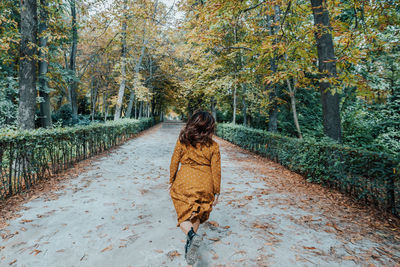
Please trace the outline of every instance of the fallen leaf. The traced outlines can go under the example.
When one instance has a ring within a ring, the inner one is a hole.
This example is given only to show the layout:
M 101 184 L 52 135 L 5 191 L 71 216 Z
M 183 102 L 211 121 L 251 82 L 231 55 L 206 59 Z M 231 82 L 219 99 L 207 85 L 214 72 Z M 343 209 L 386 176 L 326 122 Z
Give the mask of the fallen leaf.
M 100 251 L 103 252 L 107 251 L 112 250 L 112 245 L 111 245 L 107 247 Z
M 315 247 L 311 247 L 303 246 L 303 248 L 308 249 L 312 249 L 310 250 L 317 249 Z
M 237 252 L 236 250 L 234 254 L 246 254 L 248 253 L 244 250 L 238 250 Z
M 268 231 L 269 234 L 274 235 L 282 236 L 284 234 L 275 232 Z
M 265 229 L 269 228 L 270 226 L 267 224 L 254 223 L 253 226 L 254 228 Z
M 209 224 L 213 225 L 215 227 L 219 227 L 219 224 L 215 221 L 209 221 Z
M 212 250 L 210 251 L 213 255 L 212 259 L 216 260 L 216 259 L 220 258 L 219 257 L 215 251 Z
M 354 256 L 345 256 L 341 259 L 346 260 L 356 260 L 354 261 L 358 260 L 358 258 Z
M 173 259 L 173 258 L 182 255 L 176 250 L 175 250 L 168 252 L 167 255 L 172 261 Z
M 41 252 L 41 250 L 34 249 L 36 250 L 33 250 L 30 254 L 34 253 L 34 257 L 35 256 Z
M 311 215 L 305 215 L 307 216 L 302 216 L 300 219 L 304 222 L 314 221 L 313 220 L 313 216 Z
M 17 263 L 17 259 L 14 259 L 13 261 L 9 263 L 9 265 L 13 265 L 16 261 Z
M 332 223 L 327 222 L 326 225 L 329 226 L 333 227 L 335 230 L 342 232 L 342 230 L 338 228 L 336 224 L 332 222 Z

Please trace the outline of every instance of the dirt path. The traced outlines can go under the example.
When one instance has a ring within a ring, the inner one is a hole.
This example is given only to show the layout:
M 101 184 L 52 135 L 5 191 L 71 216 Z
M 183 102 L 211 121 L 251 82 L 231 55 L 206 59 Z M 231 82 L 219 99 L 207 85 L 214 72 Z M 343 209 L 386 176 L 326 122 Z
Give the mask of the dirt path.
M 21 217 L 10 220 L 8 226 L 0 232 L 2 239 L 0 243 L 0 266 L 106 266 L 185 266 L 183 251 L 185 237 L 176 226 L 176 215 L 167 190 L 170 157 L 181 125 L 163 123 L 161 127 L 133 139 L 111 153 L 94 162 L 80 173 L 78 177 L 64 181 L 66 188 L 55 192 L 54 197 L 39 197 L 25 204 L 20 213 Z M 201 226 L 199 233 L 205 235 L 199 266 L 394 266 L 400 263 L 400 245 L 398 232 L 382 221 L 377 221 L 364 209 L 349 204 L 347 198 L 318 186 L 305 183 L 302 178 L 274 163 L 247 152 L 218 138 L 221 147 L 222 165 L 221 203 L 214 209 L 209 222 Z

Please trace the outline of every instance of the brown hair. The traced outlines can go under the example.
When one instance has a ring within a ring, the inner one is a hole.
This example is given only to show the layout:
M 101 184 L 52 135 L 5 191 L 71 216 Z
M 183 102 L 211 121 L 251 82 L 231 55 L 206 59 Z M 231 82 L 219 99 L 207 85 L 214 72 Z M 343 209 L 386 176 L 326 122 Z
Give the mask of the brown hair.
M 197 143 L 209 146 L 213 144 L 212 136 L 215 130 L 215 120 L 213 116 L 208 112 L 199 110 L 195 112 L 188 120 L 185 126 L 181 131 L 179 137 L 180 142 L 186 145 L 191 145 L 195 148 Z

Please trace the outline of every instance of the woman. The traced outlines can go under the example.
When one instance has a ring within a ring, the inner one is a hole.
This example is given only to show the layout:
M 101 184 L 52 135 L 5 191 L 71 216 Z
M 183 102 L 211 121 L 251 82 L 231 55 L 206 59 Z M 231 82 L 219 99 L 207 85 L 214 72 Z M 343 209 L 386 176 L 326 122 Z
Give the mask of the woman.
M 181 131 L 178 139 L 171 159 L 170 170 L 170 195 L 174 204 L 178 219 L 177 227 L 179 226 L 183 232 L 187 235 L 187 241 L 185 247 L 185 259 L 189 265 L 193 265 L 197 259 L 197 252 L 203 238 L 197 234 L 198 227 L 208 219 L 213 206 L 217 204 L 220 191 L 221 175 L 221 166 L 219 145 L 212 138 L 215 128 L 215 120 L 209 112 L 199 111 L 192 115 Z M 181 167 L 178 172 L 179 163 L 181 163 Z

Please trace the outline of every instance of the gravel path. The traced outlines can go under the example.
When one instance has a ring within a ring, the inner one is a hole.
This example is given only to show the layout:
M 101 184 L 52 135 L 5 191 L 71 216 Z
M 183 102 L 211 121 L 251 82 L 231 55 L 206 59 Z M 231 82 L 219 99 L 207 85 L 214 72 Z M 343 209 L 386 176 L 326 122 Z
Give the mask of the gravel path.
M 185 237 L 176 225 L 176 214 L 167 190 L 170 158 L 182 124 L 163 123 L 123 145 L 84 168 L 78 177 L 65 180 L 65 189 L 54 192 L 56 197 L 50 198 L 42 196 L 24 204 L 19 217 L 8 221 L 9 225 L 0 232 L 2 239 L 0 245 L 0 266 L 185 266 L 183 252 Z M 286 170 L 279 165 L 245 151 L 225 141 L 217 139 L 221 146 L 222 168 L 221 202 L 214 209 L 208 222 L 200 227 L 199 233 L 204 235 L 201 259 L 197 266 L 366 266 L 394 266 L 400 262 L 398 229 L 390 229 L 390 224 L 378 223 L 371 224 L 371 215 L 363 209 L 342 205 L 338 199 L 339 193 L 333 193 L 316 185 L 309 185 L 300 177 Z

